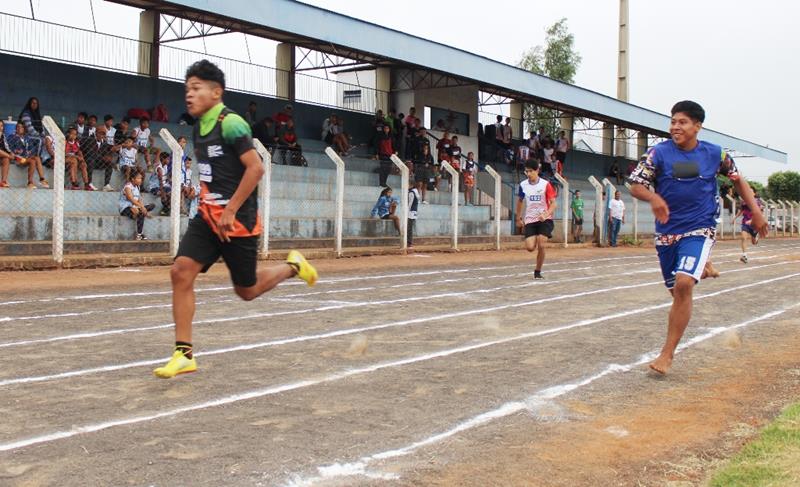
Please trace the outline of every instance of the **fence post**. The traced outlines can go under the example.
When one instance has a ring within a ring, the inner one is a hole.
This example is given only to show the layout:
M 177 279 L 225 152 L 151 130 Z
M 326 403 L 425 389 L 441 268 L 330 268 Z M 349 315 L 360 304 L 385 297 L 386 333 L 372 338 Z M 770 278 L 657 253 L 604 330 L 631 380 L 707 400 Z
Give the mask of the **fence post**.
M 737 211 L 736 208 L 736 199 L 729 195 L 724 196 L 731 202 L 731 205 L 733 217 L 731 221 L 731 233 L 732 237 L 735 237 L 736 233 L 735 223 Z M 724 227 L 724 221 L 723 224 Z
M 160 136 L 169 147 L 172 153 L 171 159 L 172 163 L 171 184 L 170 215 L 170 253 L 172 257 L 177 255 L 180 237 L 181 179 L 181 167 L 183 164 L 183 150 L 167 128 L 162 128 L 159 132 Z
M 263 259 L 268 258 L 269 248 L 270 214 L 271 182 L 272 160 L 271 154 L 258 139 L 253 139 L 254 147 L 261 157 L 264 169 L 264 173 L 260 184 L 259 203 L 259 210 L 262 221 L 262 235 L 260 243 L 260 254 Z
M 556 172 L 554 175 L 562 186 L 562 226 L 564 238 L 563 248 L 568 248 L 569 230 L 569 223 L 571 216 L 571 210 L 569 210 L 569 183 L 565 178 Z
M 459 192 L 459 172 L 452 167 L 449 163 L 443 162 L 442 165 L 451 177 L 451 186 L 452 200 L 451 207 L 452 237 L 452 250 L 458 250 L 458 234 Z
M 790 237 L 793 237 L 794 233 L 794 229 L 795 223 L 794 225 L 795 217 L 795 207 L 798 203 L 795 201 L 789 201 L 790 211 Z
M 400 220 L 401 234 L 401 250 L 407 250 L 408 223 L 409 209 L 408 203 L 409 181 L 409 167 L 395 154 L 391 154 L 390 159 L 401 172 Z
M 44 116 L 42 120 L 43 126 L 53 138 L 54 162 L 53 197 L 52 240 L 52 252 L 53 260 L 59 264 L 63 263 L 63 255 L 64 241 L 63 237 L 64 223 L 64 195 L 65 153 L 65 136 L 50 116 Z
M 500 218 L 502 189 L 502 178 L 490 165 L 486 164 L 484 168 L 494 180 L 494 197 L 493 201 L 494 211 L 494 225 L 495 241 L 496 250 L 501 250 L 501 237 Z
M 342 251 L 343 217 L 344 193 L 344 181 L 345 163 L 331 147 L 326 147 L 325 152 L 328 156 L 336 165 L 336 190 L 335 213 L 335 253 L 337 257 L 342 257 Z
M 639 201 L 637 198 L 633 198 L 633 226 L 634 242 L 638 241 L 638 221 L 639 205 Z M 631 187 L 630 183 L 626 182 L 624 184 L 626 188 L 630 191 Z
M 594 223 L 598 231 L 598 246 L 603 247 L 605 246 L 605 242 L 607 225 L 603 221 L 603 209 L 604 201 L 602 196 L 603 186 L 594 176 L 589 176 L 588 180 L 595 189 L 595 200 L 594 219 Z
M 768 222 L 771 215 L 772 215 L 776 205 L 774 201 L 770 199 L 766 200 L 767 213 L 766 217 Z M 774 225 L 774 236 L 777 237 L 777 219 L 773 219 Z
M 787 214 L 787 205 L 785 200 L 777 200 L 777 202 L 780 206 L 782 215 L 782 229 L 783 237 L 786 237 Z

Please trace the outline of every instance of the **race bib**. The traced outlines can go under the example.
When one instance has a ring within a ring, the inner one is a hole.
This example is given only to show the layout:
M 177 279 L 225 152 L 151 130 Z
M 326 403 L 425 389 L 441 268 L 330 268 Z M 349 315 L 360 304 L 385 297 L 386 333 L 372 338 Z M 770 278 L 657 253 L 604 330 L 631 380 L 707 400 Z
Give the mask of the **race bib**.
M 212 169 L 210 164 L 206 163 L 198 163 L 199 180 L 203 182 L 212 182 Z

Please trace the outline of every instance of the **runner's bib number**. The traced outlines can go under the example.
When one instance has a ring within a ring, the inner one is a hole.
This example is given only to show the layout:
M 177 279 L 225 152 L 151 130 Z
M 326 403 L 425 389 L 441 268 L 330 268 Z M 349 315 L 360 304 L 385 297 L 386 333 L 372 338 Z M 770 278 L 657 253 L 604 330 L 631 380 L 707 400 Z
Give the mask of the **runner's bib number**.
M 198 163 L 199 180 L 203 182 L 212 182 L 212 169 L 210 164 L 206 163 Z

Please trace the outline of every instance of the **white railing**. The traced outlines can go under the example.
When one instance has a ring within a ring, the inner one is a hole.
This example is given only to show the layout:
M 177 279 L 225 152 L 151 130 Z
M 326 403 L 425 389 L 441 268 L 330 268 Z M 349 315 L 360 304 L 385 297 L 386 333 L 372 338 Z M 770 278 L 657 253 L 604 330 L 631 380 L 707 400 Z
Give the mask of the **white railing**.
M 53 202 L 52 243 L 52 250 L 53 260 L 59 264 L 63 263 L 64 238 L 63 240 L 64 222 L 64 185 L 65 163 L 65 137 L 53 119 L 49 116 L 44 116 L 42 122 L 44 127 L 51 136 L 53 140 L 54 159 Z
M 569 233 L 569 223 L 571 215 L 571 210 L 569 210 L 569 199 L 570 195 L 569 190 L 569 183 L 565 178 L 556 172 L 553 174 L 562 186 L 562 227 L 564 240 L 563 245 L 564 249 L 568 247 Z
M 596 226 L 598 234 L 598 244 L 601 248 L 605 246 L 606 233 L 607 225 L 603 221 L 604 214 L 603 210 L 604 200 L 602 195 L 603 191 L 603 185 L 593 176 L 589 176 L 588 180 L 595 189 L 595 194 L 594 225 Z
M 495 235 L 495 244 L 496 250 L 501 250 L 501 234 L 500 219 L 501 205 L 502 183 L 502 177 L 490 166 L 487 163 L 484 167 L 486 172 L 494 179 L 494 196 L 493 200 L 494 214 L 494 224 L 493 231 Z
M 633 236 L 634 242 L 638 242 L 638 221 L 639 205 L 639 201 L 637 198 L 633 198 Z M 624 184 L 626 188 L 630 191 L 631 187 L 630 183 L 626 182 Z
M 159 133 L 161 137 L 168 146 L 172 152 L 171 194 L 170 205 L 170 255 L 174 257 L 177 255 L 180 237 L 181 193 L 181 177 L 183 161 L 183 150 L 167 128 L 162 128 Z
M 766 217 L 769 222 L 769 216 L 773 216 L 774 230 L 774 236 L 777 237 L 777 216 L 775 211 L 777 207 L 776 203 L 772 200 L 766 200 L 767 206 L 767 213 Z
M 795 212 L 795 208 L 798 204 L 798 202 L 794 201 L 789 201 L 790 211 L 790 221 L 789 225 L 790 231 L 790 236 L 791 238 L 794 234 L 794 230 Z M 798 228 L 799 232 L 800 234 L 800 228 L 799 230 Z
M 342 257 L 343 214 L 344 200 L 344 185 L 345 163 L 331 147 L 326 147 L 325 152 L 328 156 L 336 165 L 336 189 L 335 212 L 335 253 L 337 257 Z
M 737 204 L 736 203 L 736 199 L 729 195 L 724 196 L 731 202 L 731 205 L 733 217 L 731 220 L 731 229 L 732 237 L 735 237 L 736 233 L 736 227 L 735 229 L 737 209 L 736 208 Z M 724 211 L 721 213 L 724 214 Z M 724 227 L 724 220 L 723 225 Z
M 401 173 L 401 187 L 400 210 L 401 251 L 407 249 L 408 239 L 408 224 L 409 208 L 408 204 L 409 182 L 409 174 L 410 174 L 408 166 L 393 153 L 390 157 L 391 161 L 397 166 Z
M 454 169 L 449 163 L 443 161 L 442 165 L 451 177 L 451 191 L 452 195 L 451 204 L 452 241 L 452 250 L 458 250 L 458 233 L 459 227 L 458 223 L 459 203 L 459 172 Z
M 264 173 L 259 188 L 259 211 L 262 222 L 262 233 L 259 251 L 263 259 L 268 258 L 269 248 L 270 216 L 271 183 L 272 163 L 272 157 L 269 152 L 258 139 L 253 139 L 254 147 L 261 157 L 264 169 Z

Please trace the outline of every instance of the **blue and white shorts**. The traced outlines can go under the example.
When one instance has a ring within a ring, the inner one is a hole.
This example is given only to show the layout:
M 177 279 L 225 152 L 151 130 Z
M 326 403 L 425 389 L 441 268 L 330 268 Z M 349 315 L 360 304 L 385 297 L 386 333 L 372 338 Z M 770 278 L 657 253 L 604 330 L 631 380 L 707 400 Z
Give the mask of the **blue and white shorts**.
M 691 276 L 697 283 L 700 279 L 705 266 L 710 256 L 715 241 L 713 237 L 702 235 L 692 235 L 683 237 L 668 245 L 660 245 L 656 246 L 665 286 L 670 290 L 674 287 L 677 274 L 685 274 Z

